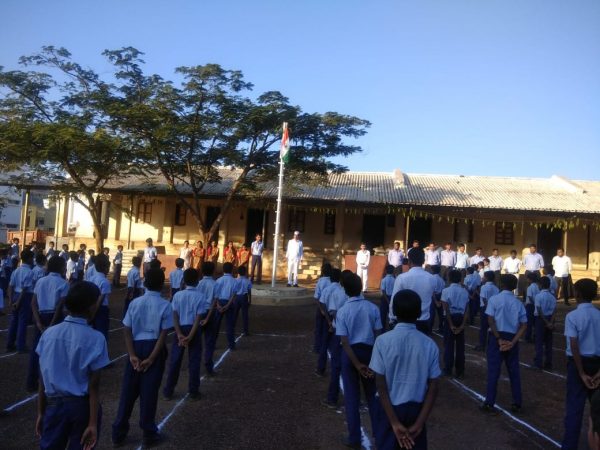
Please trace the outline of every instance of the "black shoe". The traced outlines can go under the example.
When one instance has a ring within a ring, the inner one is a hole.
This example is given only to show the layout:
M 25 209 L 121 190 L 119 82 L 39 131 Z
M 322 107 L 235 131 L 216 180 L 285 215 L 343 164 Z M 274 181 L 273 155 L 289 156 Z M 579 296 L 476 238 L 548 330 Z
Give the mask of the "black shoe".
M 201 394 L 199 392 L 195 392 L 193 393 L 189 393 L 189 396 L 190 400 L 195 401 L 200 400 L 201 398 Z
M 545 364 L 544 366 L 544 370 L 548 371 L 552 371 L 553 370 L 553 366 L 550 364 Z
M 289 287 L 293 286 L 289 283 L 285 286 Z
M 37 392 L 38 390 L 38 386 L 27 386 L 26 389 L 29 393 Z
M 484 413 L 492 415 L 496 415 L 498 414 L 498 410 L 494 407 L 486 403 L 483 403 L 480 407 L 480 411 Z
M 294 284 L 293 287 L 299 287 L 298 284 Z
M 351 442 L 347 437 L 343 437 L 341 441 L 344 446 L 350 448 L 358 450 L 362 450 L 362 446 L 360 442 Z
M 337 409 L 337 403 L 330 402 L 326 399 L 320 401 L 321 405 L 326 407 L 330 409 Z
M 150 435 L 146 435 L 143 437 L 142 444 L 145 448 L 149 448 L 154 446 L 157 445 L 163 441 L 164 441 L 165 437 L 164 435 L 158 432 L 155 433 Z
M 521 407 L 521 406 L 516 404 L 512 404 L 511 407 L 511 412 L 516 413 L 520 413 L 522 408 Z

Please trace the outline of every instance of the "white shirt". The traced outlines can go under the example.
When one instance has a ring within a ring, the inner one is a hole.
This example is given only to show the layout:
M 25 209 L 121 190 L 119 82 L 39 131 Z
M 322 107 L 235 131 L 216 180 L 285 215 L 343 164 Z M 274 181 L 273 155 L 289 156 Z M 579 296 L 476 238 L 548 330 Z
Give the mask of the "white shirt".
M 145 263 L 149 263 L 157 258 L 157 251 L 155 247 L 150 247 L 146 246 L 144 249 L 143 262 Z
M 566 277 L 571 273 L 572 269 L 572 262 L 570 257 L 563 255 L 562 257 L 556 256 L 553 257 L 552 262 L 553 269 L 555 270 L 555 277 Z
M 515 257 L 514 259 L 511 257 L 507 257 L 504 262 L 504 266 L 503 266 L 505 273 L 510 273 L 515 274 L 519 272 L 521 265 L 521 260 Z
M 421 300 L 421 312 L 420 321 L 428 320 L 430 317 L 430 307 L 433 295 L 437 287 L 437 283 L 433 275 L 427 272 L 423 269 L 419 267 L 412 267 L 408 272 L 398 275 L 396 278 L 392 295 L 392 299 L 390 302 L 389 316 L 391 320 L 396 320 L 393 310 L 393 298 L 398 291 L 405 289 L 410 289 L 416 292 L 419 296 Z
M 286 258 L 289 260 L 301 260 L 303 255 L 303 244 L 301 240 L 291 239 L 288 243 L 286 254 Z
M 369 264 L 370 260 L 370 253 L 369 251 L 365 249 L 366 250 L 360 250 L 357 252 L 356 259 L 357 266 L 362 266 L 363 268 L 367 268 Z

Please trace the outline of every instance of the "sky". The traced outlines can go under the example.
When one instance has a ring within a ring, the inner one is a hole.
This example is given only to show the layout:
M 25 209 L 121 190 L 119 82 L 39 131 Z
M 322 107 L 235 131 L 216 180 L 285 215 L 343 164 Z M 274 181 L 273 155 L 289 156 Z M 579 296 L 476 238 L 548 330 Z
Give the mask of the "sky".
M 61 1 L 3 0 L 0 4 L 0 64 L 9 70 L 17 67 L 18 56 L 36 53 L 43 45 L 66 46 L 77 61 L 107 75 L 110 69 L 100 52 L 131 45 L 145 52 L 146 69 L 171 79 L 176 66 L 216 63 L 230 69 L 239 69 L 254 86 L 254 94 L 278 89 L 306 112 L 335 111 L 364 118 L 373 123 L 367 135 L 355 141 L 364 151 L 343 161 L 352 171 L 391 171 L 397 168 L 408 173 L 550 177 L 553 173 L 575 179 L 600 180 L 600 2 L 596 0 L 510 0 L 368 1 L 350 0 L 254 1 L 146 0 Z

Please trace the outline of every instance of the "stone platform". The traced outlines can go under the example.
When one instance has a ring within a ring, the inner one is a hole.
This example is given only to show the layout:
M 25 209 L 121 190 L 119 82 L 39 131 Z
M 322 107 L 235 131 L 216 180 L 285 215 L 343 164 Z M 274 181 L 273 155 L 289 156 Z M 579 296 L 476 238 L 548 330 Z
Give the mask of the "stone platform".
M 297 306 L 310 305 L 314 304 L 313 291 L 303 287 L 288 287 L 283 284 L 278 284 L 273 288 L 269 282 L 268 284 L 254 285 L 252 288 L 252 304 L 268 306 Z

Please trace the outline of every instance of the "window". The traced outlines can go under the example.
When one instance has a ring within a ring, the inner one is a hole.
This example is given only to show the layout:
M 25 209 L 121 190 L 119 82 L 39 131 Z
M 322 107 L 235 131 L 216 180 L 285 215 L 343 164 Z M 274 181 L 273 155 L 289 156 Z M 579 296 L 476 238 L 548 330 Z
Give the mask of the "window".
M 454 229 L 454 242 L 459 243 L 472 243 L 473 241 L 474 230 L 473 223 L 469 220 L 466 224 L 463 219 L 455 222 Z
M 186 221 L 187 209 L 182 204 L 178 203 L 175 208 L 175 225 L 178 226 L 184 226 L 186 225 Z
M 152 203 L 143 201 L 139 201 L 137 211 L 136 223 L 151 223 L 152 213 Z
M 514 228 L 512 222 L 497 222 L 495 229 L 495 245 L 514 245 Z
M 290 210 L 288 220 L 288 231 L 290 232 L 295 231 L 304 232 L 305 228 L 305 211 L 301 210 Z
M 220 207 L 208 206 L 206 209 L 206 219 L 205 221 L 207 230 L 208 229 L 210 229 L 215 221 L 219 215 L 221 210 Z
M 324 219 L 324 234 L 328 235 L 332 235 L 335 234 L 335 221 L 336 217 L 335 213 L 331 214 L 325 214 Z

